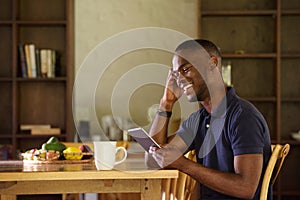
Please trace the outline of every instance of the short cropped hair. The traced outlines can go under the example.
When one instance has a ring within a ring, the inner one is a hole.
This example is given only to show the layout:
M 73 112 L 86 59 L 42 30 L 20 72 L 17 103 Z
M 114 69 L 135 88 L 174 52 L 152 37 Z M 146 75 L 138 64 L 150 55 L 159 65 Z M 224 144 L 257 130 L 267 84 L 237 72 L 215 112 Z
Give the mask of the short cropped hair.
M 211 56 L 216 56 L 217 58 L 221 58 L 221 52 L 220 48 L 219 48 L 212 42 L 208 40 L 202 39 L 195 39 L 193 40 L 189 40 L 185 41 L 178 46 L 175 51 L 176 52 L 180 51 L 181 50 L 188 49 L 199 48 L 199 45 L 203 47 L 208 53 Z

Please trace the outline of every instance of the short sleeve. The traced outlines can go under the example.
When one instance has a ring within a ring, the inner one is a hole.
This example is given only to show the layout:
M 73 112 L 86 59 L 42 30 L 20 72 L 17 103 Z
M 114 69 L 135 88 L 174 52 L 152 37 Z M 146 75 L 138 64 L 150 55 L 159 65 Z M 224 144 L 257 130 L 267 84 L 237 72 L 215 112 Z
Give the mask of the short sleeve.
M 200 114 L 199 112 L 194 112 L 196 113 L 191 114 L 191 116 L 181 124 L 179 128 L 176 132 L 183 140 L 188 147 L 189 147 L 188 150 L 194 149 L 193 144 L 193 142 L 197 134 L 199 124 Z
M 264 141 L 264 134 L 265 130 L 264 129 L 263 122 L 259 116 L 254 113 L 249 113 L 243 112 L 235 123 L 234 130 L 232 131 L 231 140 L 233 152 L 236 157 L 236 155 L 247 154 L 261 154 L 263 153 Z

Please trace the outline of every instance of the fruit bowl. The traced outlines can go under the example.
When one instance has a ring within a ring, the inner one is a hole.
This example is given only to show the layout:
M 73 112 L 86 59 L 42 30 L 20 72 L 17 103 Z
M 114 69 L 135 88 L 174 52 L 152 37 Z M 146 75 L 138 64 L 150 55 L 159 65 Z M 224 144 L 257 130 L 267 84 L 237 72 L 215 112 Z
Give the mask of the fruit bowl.
M 66 164 L 81 163 L 88 163 L 93 161 L 93 153 L 91 149 L 86 145 L 80 143 L 76 143 L 77 146 L 67 144 L 74 144 L 70 143 L 61 142 L 55 137 L 50 137 L 47 142 L 42 144 L 41 148 L 36 148 L 30 149 L 25 152 L 20 154 L 22 160 L 24 164 L 54 164 L 58 163 L 62 164 L 62 163 Z
M 49 151 L 44 150 L 40 149 L 32 149 L 25 152 L 26 153 L 21 153 L 21 156 L 23 160 L 27 160 L 42 161 L 46 160 L 50 161 L 54 160 L 58 160 L 60 156 L 60 152 L 58 151 L 49 150 Z

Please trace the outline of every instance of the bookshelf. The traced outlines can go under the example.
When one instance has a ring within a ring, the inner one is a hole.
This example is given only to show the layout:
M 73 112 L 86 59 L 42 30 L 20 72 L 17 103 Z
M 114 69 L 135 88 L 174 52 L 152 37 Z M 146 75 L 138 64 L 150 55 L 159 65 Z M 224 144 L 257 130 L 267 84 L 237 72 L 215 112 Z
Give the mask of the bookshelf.
M 222 50 L 225 62 L 230 60 L 232 65 L 232 82 L 238 94 L 254 103 L 263 114 L 266 119 L 270 129 L 271 137 L 273 143 L 290 143 L 292 148 L 278 180 L 274 187 L 274 199 L 299 199 L 300 195 L 300 171 L 298 170 L 300 166 L 299 155 L 300 157 L 300 142 L 291 139 L 290 134 L 299 130 L 300 126 L 298 117 L 300 114 L 300 80 L 298 77 L 300 70 L 298 64 L 300 60 L 300 26 L 296 25 L 300 23 L 300 2 L 297 0 L 251 0 L 253 1 L 242 0 L 238 1 L 232 0 L 227 1 L 219 0 L 212 1 L 208 0 L 199 0 L 199 36 L 202 38 L 207 38 L 215 42 Z
M 51 126 L 60 128 L 62 133 L 56 136 L 63 141 L 71 141 L 75 130 L 72 115 L 72 91 L 74 75 L 74 43 L 73 16 L 74 4 L 73 0 L 0 0 L 0 35 L 1 39 L 0 48 L 0 90 L 2 97 L 0 100 L 0 110 L 1 114 L 0 119 L 0 144 L 11 145 L 13 159 L 18 159 L 18 153 L 31 148 L 38 147 L 48 139 L 51 135 L 33 135 L 21 132 L 20 127 L 21 124 L 50 124 Z M 56 51 L 59 56 L 56 66 L 58 70 L 55 77 L 51 78 L 26 78 L 22 77 L 21 64 L 19 58 L 18 44 L 30 44 L 34 44 L 36 48 L 43 49 L 51 49 Z

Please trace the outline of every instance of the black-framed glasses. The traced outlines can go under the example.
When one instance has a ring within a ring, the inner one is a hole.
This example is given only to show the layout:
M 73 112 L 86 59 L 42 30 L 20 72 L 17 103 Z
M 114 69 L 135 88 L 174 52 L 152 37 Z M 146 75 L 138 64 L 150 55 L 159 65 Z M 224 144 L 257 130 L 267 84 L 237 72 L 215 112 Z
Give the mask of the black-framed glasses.
M 186 64 L 186 65 L 182 67 L 175 71 L 176 70 L 172 70 L 172 72 L 171 72 L 173 77 L 177 79 L 181 76 L 179 75 L 183 75 L 183 76 L 187 74 L 193 67 L 191 64 Z

